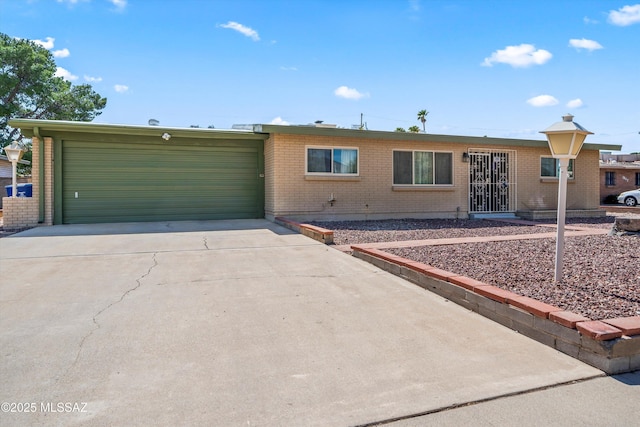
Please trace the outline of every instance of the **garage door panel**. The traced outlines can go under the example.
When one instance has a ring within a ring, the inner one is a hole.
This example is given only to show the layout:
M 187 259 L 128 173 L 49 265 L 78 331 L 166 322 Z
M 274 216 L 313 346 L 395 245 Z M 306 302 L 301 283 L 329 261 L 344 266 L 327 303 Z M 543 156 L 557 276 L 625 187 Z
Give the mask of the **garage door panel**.
M 262 217 L 264 184 L 259 175 L 262 146 L 254 141 L 244 142 L 235 142 L 235 146 L 190 146 L 168 147 L 160 145 L 97 143 L 77 141 L 64 141 L 63 150 L 62 220 L 66 223 L 74 223 L 208 219 L 251 218 Z

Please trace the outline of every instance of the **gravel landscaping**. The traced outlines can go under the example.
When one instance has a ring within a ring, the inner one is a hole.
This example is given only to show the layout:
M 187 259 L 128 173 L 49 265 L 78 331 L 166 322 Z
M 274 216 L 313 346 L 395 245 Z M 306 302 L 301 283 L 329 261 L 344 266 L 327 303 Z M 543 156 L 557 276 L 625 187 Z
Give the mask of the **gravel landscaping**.
M 415 247 L 391 249 L 385 251 L 488 283 L 588 317 L 595 320 L 640 315 L 640 237 L 636 235 L 615 236 L 605 235 L 566 237 L 563 280 L 559 283 L 554 283 L 555 238 Z M 488 220 L 385 220 L 381 221 L 358 221 L 318 222 L 314 224 L 334 231 L 334 240 L 336 245 L 411 240 L 555 232 L 555 228 L 521 225 L 514 225 Z M 589 219 L 567 219 L 567 225 L 611 229 L 614 217 Z

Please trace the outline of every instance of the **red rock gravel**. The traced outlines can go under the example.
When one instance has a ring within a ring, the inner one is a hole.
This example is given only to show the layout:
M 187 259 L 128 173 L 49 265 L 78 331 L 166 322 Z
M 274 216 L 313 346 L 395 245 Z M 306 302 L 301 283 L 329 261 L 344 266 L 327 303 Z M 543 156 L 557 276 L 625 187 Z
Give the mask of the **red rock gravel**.
M 595 320 L 640 315 L 640 237 L 632 235 L 622 236 L 596 235 L 598 236 L 566 237 L 563 280 L 559 283 L 554 283 L 555 238 L 498 242 L 473 243 L 441 246 L 422 246 L 385 250 L 388 252 L 482 281 L 588 317 Z M 377 221 L 324 222 L 314 224 L 334 231 L 335 244 L 349 244 L 459 237 L 524 234 L 556 231 L 545 227 L 514 225 L 485 220 L 387 220 Z M 608 217 L 588 220 L 569 219 L 566 224 L 584 227 L 611 228 L 614 218 Z

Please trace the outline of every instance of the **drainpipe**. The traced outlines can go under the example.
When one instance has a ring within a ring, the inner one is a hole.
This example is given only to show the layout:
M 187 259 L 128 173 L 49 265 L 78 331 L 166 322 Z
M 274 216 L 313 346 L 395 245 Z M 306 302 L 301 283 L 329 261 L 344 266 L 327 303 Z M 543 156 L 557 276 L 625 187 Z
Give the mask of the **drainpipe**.
M 45 181 L 45 177 L 44 144 L 44 140 L 40 134 L 39 127 L 34 127 L 33 131 L 35 136 L 39 139 L 39 157 L 38 161 L 39 175 L 39 212 L 38 223 L 44 223 L 45 207 L 45 186 L 44 188 Z

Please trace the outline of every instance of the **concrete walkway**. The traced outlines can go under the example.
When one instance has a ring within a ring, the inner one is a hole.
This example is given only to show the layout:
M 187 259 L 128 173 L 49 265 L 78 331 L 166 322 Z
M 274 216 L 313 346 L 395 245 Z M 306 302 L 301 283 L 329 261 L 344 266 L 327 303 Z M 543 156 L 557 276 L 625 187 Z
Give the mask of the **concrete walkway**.
M 515 407 L 570 408 L 567 413 L 601 411 L 586 405 L 597 388 L 599 394 L 617 393 L 621 405 L 640 399 L 638 384 L 638 377 L 603 378 L 600 371 L 533 341 L 375 267 L 264 220 L 82 226 L 59 226 L 34 229 L 0 239 L 0 402 L 6 402 L 0 415 L 1 426 L 48 425 L 97 425 L 351 426 L 385 422 L 400 425 L 459 425 L 466 419 L 478 419 L 477 425 L 505 424 L 499 409 L 510 408 L 513 424 L 524 425 Z M 558 419 L 559 409 L 550 421 L 543 411 L 523 412 L 533 422 L 568 426 L 572 418 Z M 613 425 L 628 425 L 637 420 L 637 406 L 612 415 Z M 467 411 L 482 411 L 481 417 Z

